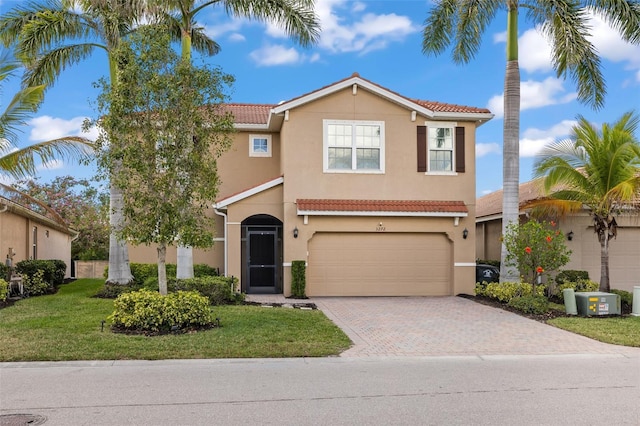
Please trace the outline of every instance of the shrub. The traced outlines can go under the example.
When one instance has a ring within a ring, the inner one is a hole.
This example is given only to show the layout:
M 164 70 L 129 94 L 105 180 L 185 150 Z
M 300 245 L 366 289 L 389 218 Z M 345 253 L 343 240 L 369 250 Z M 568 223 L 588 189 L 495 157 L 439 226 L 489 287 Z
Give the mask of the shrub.
M 16 263 L 15 268 L 16 272 L 23 276 L 23 280 L 26 277 L 31 277 L 38 271 L 42 271 L 42 279 L 52 287 L 57 286 L 63 283 L 66 270 L 66 263 L 60 260 L 26 260 Z
M 0 278 L 0 302 L 6 301 L 9 295 L 9 284 L 4 279 Z
M 2 279 L 9 278 L 9 270 L 10 268 L 3 263 L 0 263 L 0 278 Z
M 129 292 L 138 290 L 142 287 L 136 285 L 135 283 L 131 283 L 126 285 L 119 284 L 106 282 L 102 288 L 96 293 L 95 297 L 99 298 L 114 299 L 120 295 L 124 293 L 129 293 Z
M 507 302 L 516 297 L 531 295 L 533 286 L 529 283 L 517 282 L 507 282 L 503 283 L 487 283 L 483 289 L 481 285 L 476 285 L 476 294 L 495 299 L 503 303 Z M 536 288 L 536 294 L 541 296 L 544 294 L 545 286 L 539 284 Z
M 305 289 L 306 291 L 306 275 L 305 277 L 306 270 L 305 261 L 301 260 L 294 260 L 291 267 L 292 279 L 291 288 L 292 296 L 295 298 L 306 298 Z
M 130 269 L 135 283 L 139 288 L 142 287 L 149 278 L 158 276 L 157 265 L 156 263 L 130 263 Z M 218 276 L 218 269 L 205 264 L 196 264 L 194 267 L 194 277 L 213 276 Z M 168 279 L 175 279 L 177 274 L 177 264 L 166 264 L 166 273 Z M 108 266 L 104 272 L 104 278 L 108 279 Z
M 564 297 L 563 290 L 565 289 L 572 288 L 576 292 L 589 292 L 598 291 L 599 287 L 599 283 L 586 279 L 579 279 L 575 282 L 568 282 L 566 281 L 560 284 L 556 288 L 556 296 L 562 301 L 564 301 Z
M 513 308 L 524 313 L 535 314 L 542 314 L 546 313 L 549 309 L 549 303 L 548 299 L 544 296 L 540 295 L 524 295 L 526 296 L 514 297 L 508 302 L 508 306 Z
M 196 291 L 209 299 L 210 304 L 217 305 L 235 303 L 236 299 L 235 292 L 235 287 L 238 281 L 236 277 L 204 276 L 181 280 L 177 280 L 176 285 L 176 290 Z
M 587 271 L 577 270 L 563 270 L 558 273 L 555 278 L 555 282 L 558 284 L 562 284 L 565 282 L 576 282 L 579 280 L 589 280 L 589 275 Z
M 622 305 L 627 305 L 631 307 L 632 307 L 633 303 L 633 294 L 630 292 L 622 290 L 612 289 L 611 288 L 610 292 L 619 296 Z
M 145 332 L 162 332 L 173 331 L 185 328 L 207 326 L 213 324 L 214 320 L 207 298 L 195 292 L 181 292 L 171 293 L 165 296 L 155 292 L 144 289 L 138 291 L 122 294 L 114 302 L 114 312 L 107 318 L 112 321 L 114 327 Z
M 25 293 L 31 296 L 36 296 L 51 293 L 54 287 L 44 280 L 44 270 L 38 270 L 31 275 L 22 275 L 24 289 Z
M 146 279 L 141 287 L 148 290 L 153 291 L 159 291 L 159 281 L 157 276 L 153 276 Z M 167 277 L 167 286 L 168 292 L 172 292 L 176 291 L 176 279 Z

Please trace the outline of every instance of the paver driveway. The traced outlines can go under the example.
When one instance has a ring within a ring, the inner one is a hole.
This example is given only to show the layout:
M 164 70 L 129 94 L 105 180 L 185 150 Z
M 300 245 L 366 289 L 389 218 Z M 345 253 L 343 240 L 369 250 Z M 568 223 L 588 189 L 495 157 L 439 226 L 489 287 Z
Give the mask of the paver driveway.
M 459 297 L 317 297 L 310 299 L 350 337 L 355 345 L 340 355 L 346 357 L 409 356 L 516 355 L 577 354 L 618 354 L 624 356 L 640 356 L 640 349 L 606 344 L 547 325 L 515 314 Z

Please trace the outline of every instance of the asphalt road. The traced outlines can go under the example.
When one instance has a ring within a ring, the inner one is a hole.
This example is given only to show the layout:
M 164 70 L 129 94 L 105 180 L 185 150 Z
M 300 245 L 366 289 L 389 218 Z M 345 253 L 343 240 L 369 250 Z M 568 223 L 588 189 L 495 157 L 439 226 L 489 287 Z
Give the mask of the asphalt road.
M 640 425 L 640 358 L 620 355 L 548 355 L 544 356 L 480 356 L 440 357 L 272 359 L 245 360 L 109 361 L 50 363 L 0 363 L 0 424 L 8 424 L 14 414 L 37 415 L 44 425 L 400 425 Z

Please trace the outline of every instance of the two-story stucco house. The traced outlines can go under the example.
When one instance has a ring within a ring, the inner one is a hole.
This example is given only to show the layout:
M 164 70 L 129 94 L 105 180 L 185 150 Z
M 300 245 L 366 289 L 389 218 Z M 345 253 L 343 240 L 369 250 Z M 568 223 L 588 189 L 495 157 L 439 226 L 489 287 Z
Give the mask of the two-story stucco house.
M 494 116 L 486 109 L 411 99 L 355 75 L 277 105 L 233 104 L 228 106 L 235 116 L 237 131 L 232 148 L 219 159 L 220 198 L 212 202 L 213 214 L 217 215 L 217 244 L 209 251 L 194 251 L 194 262 L 218 266 L 224 274 L 239 277 L 242 292 L 290 294 L 292 260 L 306 260 L 306 293 L 310 296 L 452 295 L 473 292 L 475 282 L 475 129 Z M 156 262 L 153 251 L 135 246 L 129 253 L 133 262 Z M 167 257 L 175 263 L 175 248 Z

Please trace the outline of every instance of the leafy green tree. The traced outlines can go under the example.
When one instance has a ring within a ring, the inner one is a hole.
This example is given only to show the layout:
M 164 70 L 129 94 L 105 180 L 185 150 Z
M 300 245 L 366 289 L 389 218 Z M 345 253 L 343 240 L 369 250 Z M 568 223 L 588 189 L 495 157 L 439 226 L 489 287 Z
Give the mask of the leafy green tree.
M 109 238 L 109 194 L 92 185 L 88 180 L 75 178 L 71 176 L 56 177 L 53 181 L 46 183 L 41 183 L 36 179 L 19 181 L 14 186 L 21 192 L 11 197 L 14 201 L 28 205 L 31 199 L 36 199 L 41 201 L 57 212 L 67 225 L 78 232 L 78 236 L 72 241 L 71 258 L 82 260 L 108 260 Z M 21 194 L 29 195 L 26 200 Z M 33 209 L 39 211 L 38 206 Z
M 566 248 L 564 235 L 556 228 L 555 222 L 539 222 L 535 220 L 531 220 L 523 224 L 511 223 L 503 237 L 503 242 L 507 250 L 506 262 L 510 266 L 518 268 L 524 281 L 533 284 L 533 294 L 536 294 L 535 287 L 539 279 L 565 265 L 570 259 L 571 251 Z
M 217 159 L 230 145 L 233 121 L 231 116 L 223 112 L 222 104 L 227 98 L 225 91 L 233 79 L 219 70 L 193 66 L 179 57 L 171 48 L 169 34 L 142 28 L 116 51 L 116 60 L 122 65 L 118 81 L 110 86 L 103 81 L 103 92 L 98 101 L 101 126 L 110 138 L 101 137 L 98 142 L 104 150 L 99 152 L 98 166 L 112 176 L 112 182 L 123 192 L 125 224 L 119 231 L 120 236 L 138 245 L 156 244 L 158 248 L 158 276 L 160 293 L 167 294 L 167 286 L 165 260 L 167 246 L 178 244 L 194 247 L 210 247 L 213 243 L 211 215 L 206 213 L 208 203 L 215 199 L 218 190 Z M 120 170 L 117 174 L 113 173 L 115 166 Z
M 117 78 L 117 63 L 112 60 L 111 52 L 117 47 L 122 39 L 133 30 L 139 17 L 143 16 L 147 4 L 147 0 L 45 0 L 47 1 L 22 3 L 0 17 L 0 43 L 6 47 L 13 47 L 18 58 L 28 66 L 24 81 L 26 86 L 51 85 L 66 68 L 90 57 L 97 51 L 105 52 L 108 58 L 110 79 L 114 82 Z M 125 242 L 116 238 L 116 230 L 122 226 L 122 195 L 115 186 L 111 186 L 110 191 L 111 208 L 110 223 L 114 231 L 110 239 L 108 282 L 123 284 L 130 282 L 133 278 L 129 267 L 128 250 Z
M 636 135 L 640 121 L 640 117 L 635 113 L 629 111 L 613 124 L 604 123 L 600 130 L 582 116 L 578 116 L 578 124 L 574 126 L 570 138 L 546 146 L 541 152 L 534 166 L 536 176 L 543 177 L 544 188 L 547 198 L 531 204 L 535 207 L 560 214 L 579 211 L 586 207 L 592 215 L 595 233 L 601 246 L 601 262 L 600 291 L 610 291 L 609 262 L 609 248 L 611 241 L 617 234 L 616 216 L 625 213 L 637 213 L 640 199 L 640 144 Z
M 219 53 L 220 47 L 217 43 L 206 36 L 203 28 L 197 25 L 196 18 L 199 13 L 215 6 L 224 7 L 226 13 L 235 17 L 246 18 L 263 22 L 271 22 L 284 29 L 285 33 L 303 46 L 308 46 L 315 43 L 319 36 L 319 21 L 313 10 L 314 0 L 159 0 L 151 2 L 157 6 L 156 11 L 167 26 L 173 39 L 181 41 L 181 53 L 183 60 L 191 61 L 192 47 L 198 51 L 213 55 Z M 178 269 L 177 274 L 179 278 L 186 278 L 193 277 L 193 260 L 191 247 L 178 246 Z
M 640 44 L 640 6 L 637 0 L 437 0 L 426 20 L 423 35 L 423 53 L 428 54 L 441 54 L 452 44 L 452 58 L 455 63 L 468 63 L 478 52 L 484 31 L 500 10 L 507 10 L 507 27 L 506 70 L 504 88 L 503 173 L 503 200 L 502 227 L 504 235 L 510 223 L 517 223 L 519 214 L 519 191 L 520 77 L 518 59 L 518 22 L 520 9 L 526 10 L 528 19 L 547 36 L 551 44 L 553 65 L 559 77 L 569 77 L 577 83 L 578 99 L 598 109 L 603 107 L 606 91 L 599 58 L 596 49 L 589 40 L 590 32 L 588 11 L 604 17 L 626 42 Z M 503 243 L 501 257 L 501 281 L 514 279 L 517 268 L 509 269 L 504 262 L 507 252 Z

